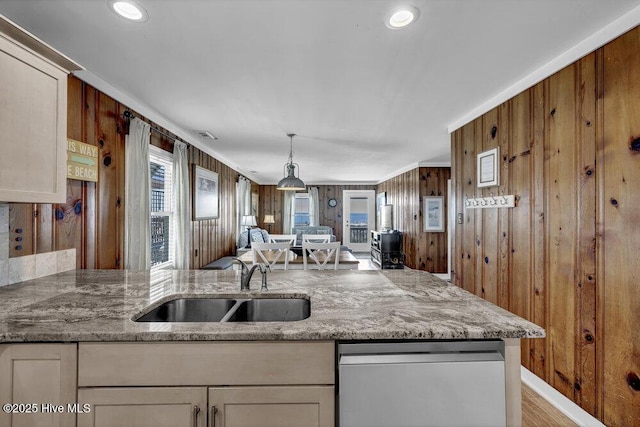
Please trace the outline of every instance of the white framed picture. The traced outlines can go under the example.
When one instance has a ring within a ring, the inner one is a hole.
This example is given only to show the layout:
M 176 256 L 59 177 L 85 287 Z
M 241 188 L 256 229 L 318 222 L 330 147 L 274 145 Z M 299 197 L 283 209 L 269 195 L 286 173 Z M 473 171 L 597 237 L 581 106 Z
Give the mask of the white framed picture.
M 194 168 L 194 207 L 193 211 L 195 220 L 219 218 L 219 187 L 218 174 L 214 172 L 196 165 Z
M 440 196 L 423 196 L 423 207 L 424 229 L 425 232 L 444 232 L 445 228 L 444 223 L 444 197 Z
M 477 187 L 486 187 L 499 186 L 499 147 L 477 154 Z

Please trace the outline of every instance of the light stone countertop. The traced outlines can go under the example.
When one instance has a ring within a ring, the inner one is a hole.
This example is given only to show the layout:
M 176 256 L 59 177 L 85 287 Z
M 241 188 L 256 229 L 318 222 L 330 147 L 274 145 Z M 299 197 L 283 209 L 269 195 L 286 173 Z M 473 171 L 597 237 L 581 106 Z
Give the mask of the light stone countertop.
M 212 340 L 329 340 L 538 338 L 546 336 L 542 328 L 477 297 L 426 272 L 413 270 L 321 271 L 274 271 L 268 275 L 269 291 L 260 293 L 260 274 L 256 272 L 251 282 L 252 291 L 243 293 L 239 289 L 239 271 L 187 271 L 131 272 L 119 270 L 75 270 L 0 288 L 0 342 L 155 341 Z M 227 323 L 136 323 L 132 318 L 170 299 L 204 294 L 247 298 L 277 296 L 310 298 L 312 315 L 307 319 L 293 322 Z

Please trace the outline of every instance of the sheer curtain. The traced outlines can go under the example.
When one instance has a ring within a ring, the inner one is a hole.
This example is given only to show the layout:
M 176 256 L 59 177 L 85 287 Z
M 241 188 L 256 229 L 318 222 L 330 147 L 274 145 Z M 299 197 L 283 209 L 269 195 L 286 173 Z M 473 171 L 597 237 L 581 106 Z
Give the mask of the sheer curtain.
M 173 159 L 173 182 L 174 204 L 174 269 L 189 269 L 190 239 L 190 217 L 189 194 L 189 172 L 187 146 L 184 142 L 174 140 Z
M 126 270 L 150 270 L 150 184 L 149 159 L 150 125 L 135 117 L 130 123 L 129 134 L 125 136 L 125 260 L 124 265 Z
M 295 222 L 295 214 L 294 205 L 295 191 L 284 191 L 283 221 L 283 233 L 286 234 L 291 233 L 293 226 Z
M 308 187 L 309 202 L 309 206 L 310 224 L 312 226 L 319 226 L 319 198 L 318 187 Z
M 240 176 L 237 185 L 237 195 L 236 199 L 237 215 L 237 225 L 236 229 L 237 237 L 237 246 L 240 247 L 240 238 L 241 234 L 246 228 L 241 225 L 242 217 L 250 214 L 251 200 L 251 182 L 247 178 Z

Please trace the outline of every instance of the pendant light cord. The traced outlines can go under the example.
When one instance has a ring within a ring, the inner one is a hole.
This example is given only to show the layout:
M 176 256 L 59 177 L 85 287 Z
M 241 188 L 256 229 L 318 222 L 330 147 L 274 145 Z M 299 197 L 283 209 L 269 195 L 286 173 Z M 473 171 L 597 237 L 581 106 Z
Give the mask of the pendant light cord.
M 290 137 L 290 149 L 289 160 L 289 164 L 293 164 L 293 137 L 297 135 L 292 133 L 286 135 Z

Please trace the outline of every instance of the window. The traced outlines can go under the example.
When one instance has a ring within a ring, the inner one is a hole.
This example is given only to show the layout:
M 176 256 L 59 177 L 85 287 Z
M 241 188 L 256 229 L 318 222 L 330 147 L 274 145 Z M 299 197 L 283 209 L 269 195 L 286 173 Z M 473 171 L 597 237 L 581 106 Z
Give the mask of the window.
M 310 225 L 310 206 L 309 197 L 308 193 L 296 193 L 294 201 L 294 222 L 293 226 L 306 226 Z
M 173 170 L 173 159 L 172 154 L 151 145 L 149 155 L 150 159 L 151 217 L 151 269 L 164 268 L 172 268 L 174 261 L 174 249 L 173 216 L 174 212 L 172 180 Z

